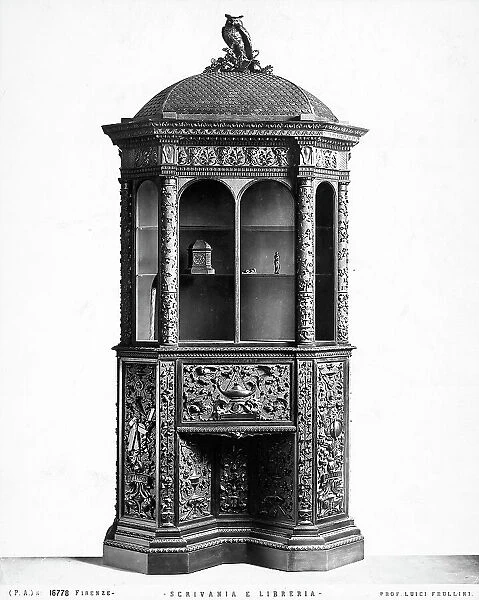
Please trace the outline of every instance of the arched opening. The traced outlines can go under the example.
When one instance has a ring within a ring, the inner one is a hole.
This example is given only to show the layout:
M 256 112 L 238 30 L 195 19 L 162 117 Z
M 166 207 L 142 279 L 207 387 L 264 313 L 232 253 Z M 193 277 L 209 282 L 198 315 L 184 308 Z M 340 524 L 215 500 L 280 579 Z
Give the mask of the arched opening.
M 234 315 L 234 299 L 235 295 L 234 278 L 235 251 L 234 240 L 234 197 L 225 185 L 215 180 L 201 180 L 193 183 L 184 191 L 180 198 L 179 229 L 179 278 L 180 302 L 179 321 L 180 341 L 211 340 L 233 341 L 235 336 Z
M 315 263 L 316 331 L 316 339 L 323 341 L 334 341 L 334 215 L 335 193 L 333 188 L 328 182 L 322 182 L 318 187 L 316 193 L 316 258 Z
M 158 256 L 158 190 L 156 184 L 150 180 L 145 180 L 138 188 L 136 195 L 136 340 L 141 341 L 148 341 L 157 339 L 157 326 L 156 321 L 157 317 L 155 307 L 157 288 Z
M 240 337 L 242 341 L 292 341 L 295 336 L 295 292 L 294 275 L 295 271 L 294 254 L 294 202 L 292 194 L 286 186 L 278 182 L 269 180 L 257 182 L 248 188 L 241 199 L 240 226 Z

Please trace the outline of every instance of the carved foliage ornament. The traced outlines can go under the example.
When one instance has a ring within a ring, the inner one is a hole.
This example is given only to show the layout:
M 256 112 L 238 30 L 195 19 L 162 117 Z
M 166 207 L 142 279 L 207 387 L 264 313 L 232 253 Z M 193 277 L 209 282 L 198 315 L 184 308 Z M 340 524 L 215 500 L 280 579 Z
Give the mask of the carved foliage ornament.
M 345 509 L 344 502 L 344 446 L 345 442 L 344 427 L 344 380 L 343 363 L 339 362 L 317 363 L 317 512 L 318 518 L 326 517 L 343 513 Z
M 220 493 L 219 498 L 220 512 L 227 514 L 234 514 L 247 513 L 248 509 L 248 458 L 245 443 L 225 441 L 221 446 L 220 469 Z
M 211 461 L 206 448 L 192 441 L 179 438 L 179 518 L 181 522 L 188 521 L 207 516 L 211 514 Z
M 156 460 L 155 443 L 156 436 L 155 425 L 156 368 L 153 364 L 125 363 L 124 368 L 124 509 L 125 515 L 148 519 L 154 519 L 156 510 L 155 501 L 155 464 Z
M 226 364 L 218 365 L 183 365 L 183 421 L 214 421 L 224 418 L 252 418 L 265 421 L 290 419 L 291 393 L 291 366 L 287 364 L 265 364 L 239 365 Z
M 135 149 L 134 166 L 138 168 L 145 167 L 156 166 L 158 163 L 158 146 L 152 146 L 150 147 L 142 147 Z
M 219 166 L 232 167 L 236 166 L 257 167 L 287 167 L 289 163 L 289 152 L 287 148 L 277 147 L 244 147 L 228 146 L 224 147 L 220 146 L 181 146 L 178 150 L 178 165 L 189 166 Z

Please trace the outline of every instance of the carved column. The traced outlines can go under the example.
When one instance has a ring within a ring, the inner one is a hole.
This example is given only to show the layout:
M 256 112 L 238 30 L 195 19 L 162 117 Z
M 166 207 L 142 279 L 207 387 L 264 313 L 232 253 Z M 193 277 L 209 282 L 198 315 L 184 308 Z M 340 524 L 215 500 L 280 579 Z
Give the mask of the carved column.
M 338 189 L 338 214 L 337 257 L 338 281 L 337 304 L 336 337 L 338 342 L 348 342 L 348 194 L 347 186 L 349 182 L 339 182 Z
M 128 180 L 124 180 L 120 179 L 121 189 L 121 211 L 120 215 L 121 227 L 121 302 L 120 308 L 121 312 L 121 343 L 127 345 L 132 343 L 132 319 L 133 301 L 132 297 L 133 291 L 132 279 L 134 236 L 133 213 L 133 203 L 132 182 Z
M 178 341 L 178 219 L 177 179 L 166 177 L 163 181 L 161 192 L 161 222 L 160 245 L 160 316 L 160 345 L 176 345 Z
M 296 303 L 297 309 L 296 330 L 297 342 L 302 345 L 315 342 L 315 311 L 314 288 L 314 262 L 315 258 L 314 237 L 315 219 L 313 195 L 313 179 L 308 177 L 299 177 L 298 182 L 297 223 L 296 233 L 297 237 L 297 256 L 296 260 L 297 270 L 297 294 Z

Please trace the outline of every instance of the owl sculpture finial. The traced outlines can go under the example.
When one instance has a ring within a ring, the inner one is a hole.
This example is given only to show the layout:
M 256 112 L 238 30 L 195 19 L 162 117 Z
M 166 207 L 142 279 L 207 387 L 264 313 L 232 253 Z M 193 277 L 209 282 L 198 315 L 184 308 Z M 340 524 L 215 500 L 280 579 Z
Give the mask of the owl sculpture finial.
M 212 59 L 210 66 L 205 69 L 205 72 L 235 72 L 272 73 L 272 66 L 270 65 L 264 68 L 261 67 L 259 62 L 256 58 L 258 54 L 257 50 L 253 50 L 250 36 L 248 32 L 244 27 L 242 22 L 243 14 L 236 17 L 225 13 L 226 22 L 222 29 L 222 36 L 229 48 L 224 48 L 225 56 L 217 59 Z

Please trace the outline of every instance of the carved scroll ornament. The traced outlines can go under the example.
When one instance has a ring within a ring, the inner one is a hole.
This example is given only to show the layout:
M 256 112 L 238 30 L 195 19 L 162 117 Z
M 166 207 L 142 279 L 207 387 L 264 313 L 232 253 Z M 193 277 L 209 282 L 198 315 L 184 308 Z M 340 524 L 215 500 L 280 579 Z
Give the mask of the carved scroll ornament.
M 178 152 L 178 165 L 183 166 L 208 166 L 239 167 L 243 166 L 250 167 L 287 167 L 289 163 L 289 152 L 287 148 L 275 147 L 209 146 L 180 146 Z
M 273 420 L 289 420 L 291 401 L 291 368 L 289 364 L 265 364 L 243 365 L 221 364 L 223 365 L 183 365 L 183 421 L 214 421 L 224 418 L 253 418 L 264 421 Z

